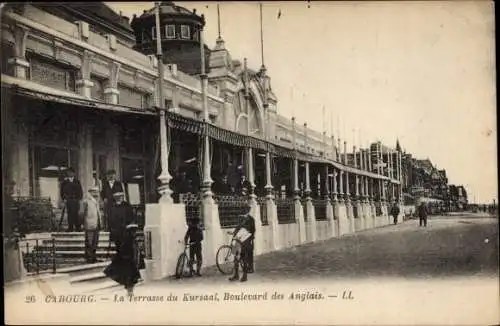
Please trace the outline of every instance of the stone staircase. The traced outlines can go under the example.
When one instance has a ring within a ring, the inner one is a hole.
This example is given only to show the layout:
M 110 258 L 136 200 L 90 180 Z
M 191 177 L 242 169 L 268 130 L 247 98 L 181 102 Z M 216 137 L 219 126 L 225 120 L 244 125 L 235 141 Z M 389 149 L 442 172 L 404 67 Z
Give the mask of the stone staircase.
M 87 264 L 84 256 L 85 246 L 84 232 L 56 232 L 51 234 L 52 238 L 42 240 L 36 249 L 50 259 L 44 259 L 45 265 L 41 265 L 42 270 L 50 273 L 53 269 L 54 260 L 56 267 L 56 273 L 61 274 L 69 274 L 71 285 L 74 287 L 75 293 L 86 293 L 101 290 L 122 287 L 119 284 L 105 277 L 103 272 L 105 268 L 111 261 L 111 259 L 115 252 L 114 244 L 109 242 L 109 232 L 100 232 L 98 246 L 96 254 L 98 262 L 93 264 Z M 143 235 L 139 234 L 138 238 L 140 245 L 143 241 Z

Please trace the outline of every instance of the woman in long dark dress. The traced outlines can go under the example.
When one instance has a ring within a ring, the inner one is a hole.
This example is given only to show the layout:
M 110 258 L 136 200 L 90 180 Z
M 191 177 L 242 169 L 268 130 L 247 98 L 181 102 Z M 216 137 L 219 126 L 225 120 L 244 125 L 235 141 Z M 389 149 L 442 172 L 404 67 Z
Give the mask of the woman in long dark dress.
M 115 204 L 111 209 L 109 222 L 110 226 L 110 241 L 115 242 L 116 253 L 111 263 L 104 271 L 105 275 L 126 288 L 128 295 L 133 295 L 133 288 L 140 278 L 139 266 L 140 262 L 139 248 L 136 239 L 136 233 L 138 226 L 135 221 L 135 216 L 131 207 L 128 203 L 124 201 L 124 193 L 114 193 Z

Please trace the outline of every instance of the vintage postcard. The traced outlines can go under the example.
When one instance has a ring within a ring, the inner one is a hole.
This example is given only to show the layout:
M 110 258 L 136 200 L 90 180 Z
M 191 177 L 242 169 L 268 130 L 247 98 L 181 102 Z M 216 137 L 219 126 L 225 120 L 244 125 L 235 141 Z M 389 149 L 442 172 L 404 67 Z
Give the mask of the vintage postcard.
M 5 324 L 128 325 L 491 325 L 500 324 L 499 277 L 494 3 L 490 1 L 418 1 L 174 2 L 10 2 L 1 4 L 1 95 Z

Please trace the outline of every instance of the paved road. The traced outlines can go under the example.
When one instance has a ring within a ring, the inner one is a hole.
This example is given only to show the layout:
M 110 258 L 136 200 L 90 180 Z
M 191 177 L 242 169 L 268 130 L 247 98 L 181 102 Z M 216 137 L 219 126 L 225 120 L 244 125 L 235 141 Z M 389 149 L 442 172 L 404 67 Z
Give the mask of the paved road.
M 418 226 L 418 220 L 410 220 L 396 226 L 392 225 L 315 243 L 270 253 L 256 257 L 257 272 L 249 275 L 249 280 L 253 282 L 261 282 L 308 279 L 333 279 L 379 277 L 397 277 L 411 279 L 419 278 L 457 276 L 482 276 L 495 277 L 498 273 L 498 227 L 497 220 L 492 218 L 484 218 L 448 217 L 432 217 L 429 221 L 427 228 Z M 227 276 L 221 275 L 213 266 L 204 271 L 204 277 L 178 280 L 170 279 L 142 284 L 141 288 L 164 286 L 216 284 L 223 285 L 228 283 Z

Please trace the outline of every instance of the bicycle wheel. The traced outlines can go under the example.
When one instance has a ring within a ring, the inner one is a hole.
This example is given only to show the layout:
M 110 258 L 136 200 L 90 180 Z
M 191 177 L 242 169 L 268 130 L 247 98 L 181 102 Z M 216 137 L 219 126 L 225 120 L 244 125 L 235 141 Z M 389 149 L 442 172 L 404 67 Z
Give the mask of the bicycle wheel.
M 179 279 L 187 275 L 188 273 L 189 266 L 188 265 L 188 258 L 186 254 L 184 253 L 183 253 L 179 256 L 178 261 L 176 267 L 175 277 L 178 279 Z
M 228 245 L 222 245 L 218 250 L 216 256 L 216 263 L 217 267 L 222 274 L 227 275 L 232 274 L 234 271 L 234 255 L 232 252 L 232 247 Z

